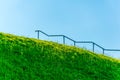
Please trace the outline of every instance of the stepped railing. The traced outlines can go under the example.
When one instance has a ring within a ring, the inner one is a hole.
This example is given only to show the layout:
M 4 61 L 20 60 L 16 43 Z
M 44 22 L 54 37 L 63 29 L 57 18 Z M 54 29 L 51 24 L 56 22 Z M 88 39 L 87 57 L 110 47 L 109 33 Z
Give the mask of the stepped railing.
M 99 48 L 104 52 L 102 52 L 104 55 L 105 51 L 120 51 L 120 49 L 106 49 L 102 47 L 94 42 L 90 41 L 76 41 L 67 36 L 63 35 L 50 35 L 40 30 L 35 30 L 36 33 L 37 31 L 37 37 L 39 40 L 40 33 L 41 33 L 47 36 L 48 37 L 62 37 L 63 39 L 63 44 L 66 44 L 66 39 L 67 39 L 73 42 L 73 43 L 75 47 L 77 43 L 85 43 L 92 44 L 92 51 L 95 52 L 95 46 Z

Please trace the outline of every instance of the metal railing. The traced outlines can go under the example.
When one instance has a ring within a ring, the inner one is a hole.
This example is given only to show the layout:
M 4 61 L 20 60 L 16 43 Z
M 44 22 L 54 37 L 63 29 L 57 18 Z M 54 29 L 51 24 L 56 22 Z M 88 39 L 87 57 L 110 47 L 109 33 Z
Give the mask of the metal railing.
M 120 51 L 120 49 L 106 49 L 102 47 L 94 42 L 90 41 L 76 41 L 64 35 L 49 35 L 46 33 L 40 30 L 35 30 L 36 33 L 37 31 L 37 37 L 39 40 L 40 33 L 41 33 L 47 36 L 48 37 L 62 37 L 63 39 L 63 44 L 66 44 L 66 39 L 67 39 L 73 42 L 73 43 L 75 47 L 77 43 L 87 43 L 92 44 L 92 51 L 95 52 L 95 46 L 101 49 L 102 49 L 103 53 L 102 51 L 103 55 L 105 51 Z

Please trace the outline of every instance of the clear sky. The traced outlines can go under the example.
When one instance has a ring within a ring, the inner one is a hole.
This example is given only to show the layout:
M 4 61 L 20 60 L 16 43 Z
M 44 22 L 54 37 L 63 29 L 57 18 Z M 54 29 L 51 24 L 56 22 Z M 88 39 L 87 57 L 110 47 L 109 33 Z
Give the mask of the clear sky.
M 120 32 L 120 0 L 0 0 L 0 31 L 3 32 L 10 33 L 18 35 L 26 36 L 31 37 L 36 37 L 36 32 L 35 34 L 34 30 L 39 29 L 44 31 L 49 34 L 64 34 L 76 40 L 82 40 L 93 41 L 106 48 L 109 48 L 120 49 L 120 36 L 119 38 Z M 120 52 L 115 54 L 114 55 L 114 51 L 113 54 L 109 54 L 111 55 L 120 58 Z

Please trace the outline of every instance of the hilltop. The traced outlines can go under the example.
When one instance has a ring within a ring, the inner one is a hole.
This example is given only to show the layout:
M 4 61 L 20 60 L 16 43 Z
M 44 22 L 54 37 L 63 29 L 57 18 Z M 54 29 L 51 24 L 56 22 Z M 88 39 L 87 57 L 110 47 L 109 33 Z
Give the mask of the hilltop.
M 98 54 L 84 49 L 66 45 L 60 44 L 53 42 L 41 40 L 19 36 L 13 35 L 12 34 L 0 33 L 0 80 L 119 80 L 120 78 L 120 61 L 113 58 Z

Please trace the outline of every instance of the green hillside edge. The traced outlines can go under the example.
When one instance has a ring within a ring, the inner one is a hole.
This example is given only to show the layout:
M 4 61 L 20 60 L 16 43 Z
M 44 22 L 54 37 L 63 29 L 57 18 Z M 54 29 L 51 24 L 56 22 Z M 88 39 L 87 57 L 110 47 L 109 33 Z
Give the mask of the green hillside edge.
M 87 50 L 78 48 L 76 47 L 60 44 L 53 42 L 40 40 L 29 38 L 12 35 L 10 34 L 0 33 L 0 80 L 120 80 L 120 60 L 114 59 L 113 58 L 98 54 L 91 52 Z

